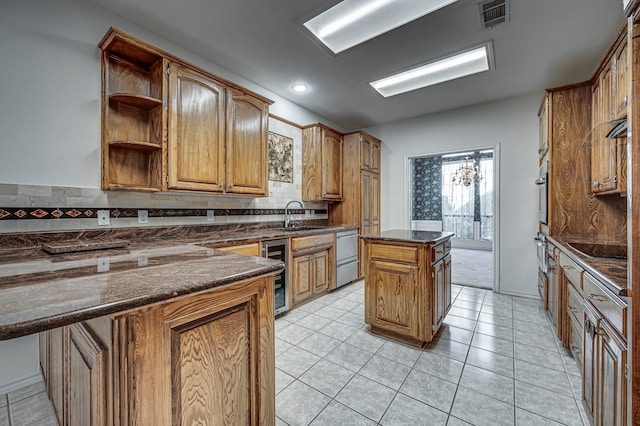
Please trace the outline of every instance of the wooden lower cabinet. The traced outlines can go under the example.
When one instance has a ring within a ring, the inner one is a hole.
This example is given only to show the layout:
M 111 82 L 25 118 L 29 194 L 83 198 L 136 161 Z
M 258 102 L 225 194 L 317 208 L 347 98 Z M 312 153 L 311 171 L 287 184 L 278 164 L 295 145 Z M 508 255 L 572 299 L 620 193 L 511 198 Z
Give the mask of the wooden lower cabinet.
M 291 299 L 294 306 L 304 302 L 328 291 L 329 285 L 329 250 L 324 250 L 317 253 L 293 257 L 293 274 L 292 272 L 293 281 Z
M 46 359 L 40 361 L 50 366 L 47 379 L 50 398 L 54 404 L 60 425 L 217 425 L 230 424 L 273 425 L 275 421 L 274 312 L 273 276 L 265 276 L 228 285 L 163 303 L 68 326 L 50 331 Z M 51 392 L 51 384 L 59 382 L 64 383 L 61 402 L 56 401 L 57 395 Z M 54 358 L 57 339 L 63 343 L 62 360 Z M 54 363 L 61 366 L 59 370 L 51 367 Z
M 406 243 L 395 243 L 365 238 L 365 322 L 370 325 L 373 332 L 400 339 L 414 345 L 424 346 L 433 339 L 439 328 L 451 305 L 451 261 L 448 242 L 442 243 L 442 250 L 436 251 L 431 245 Z
M 609 324 L 607 320 L 601 317 L 596 309 L 589 303 L 585 303 L 584 316 L 584 354 L 583 377 L 583 402 L 586 411 L 595 426 L 615 426 L 627 424 L 627 346 L 616 330 Z

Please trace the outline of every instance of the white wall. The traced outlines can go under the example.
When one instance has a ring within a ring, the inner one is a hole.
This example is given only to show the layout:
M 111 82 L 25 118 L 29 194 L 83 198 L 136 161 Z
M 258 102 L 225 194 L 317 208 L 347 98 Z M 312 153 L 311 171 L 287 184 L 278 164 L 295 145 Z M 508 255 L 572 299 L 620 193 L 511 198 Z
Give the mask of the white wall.
M 537 231 L 537 220 L 536 189 L 533 183 L 538 173 L 537 166 L 538 129 L 537 111 L 543 94 L 539 93 L 447 112 L 364 129 L 383 140 L 381 182 L 381 230 L 410 227 L 410 223 L 406 174 L 406 157 L 495 146 L 499 144 L 499 214 L 500 218 L 499 239 L 499 291 L 509 294 L 535 296 L 537 289 L 536 253 L 532 239 Z
M 0 144 L 0 184 L 13 184 L 41 186 L 50 192 L 52 187 L 100 188 L 100 89 L 101 79 L 99 41 L 112 25 L 203 68 L 246 87 L 275 101 L 269 112 L 302 125 L 320 121 L 341 130 L 340 126 L 314 114 L 229 71 L 129 22 L 125 19 L 85 1 L 77 0 L 3 0 L 0 9 Z M 33 380 L 37 375 L 37 337 L 31 336 L 17 340 L 0 342 L 0 394 Z M 274 194 L 284 190 L 280 185 Z M 162 35 L 162 28 L 158 28 L 157 33 Z

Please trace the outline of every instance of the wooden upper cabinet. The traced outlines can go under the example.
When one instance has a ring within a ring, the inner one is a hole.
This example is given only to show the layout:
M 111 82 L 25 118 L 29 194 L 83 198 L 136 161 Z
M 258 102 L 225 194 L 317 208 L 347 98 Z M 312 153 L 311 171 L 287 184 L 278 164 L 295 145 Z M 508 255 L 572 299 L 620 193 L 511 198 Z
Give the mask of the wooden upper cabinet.
M 364 132 L 361 132 L 361 169 L 376 172 L 380 172 L 380 141 L 372 136 Z
M 268 194 L 268 171 L 266 159 L 268 154 L 268 104 L 236 90 L 227 89 L 227 143 L 226 147 L 227 165 L 226 192 L 264 196 Z
M 302 198 L 306 201 L 320 200 L 327 201 L 342 201 L 342 159 L 343 147 L 342 134 L 320 123 L 303 128 Z
M 268 193 L 267 167 L 268 107 L 272 102 L 258 94 L 212 74 L 116 29 L 111 28 L 99 44 L 102 51 L 102 189 L 129 189 L 145 191 L 177 191 L 202 192 L 210 194 L 223 193 L 264 196 Z
M 224 192 L 224 160 L 225 138 L 225 89 L 216 81 L 200 73 L 177 64 L 171 64 L 170 83 L 170 102 L 168 150 L 168 188 L 175 189 L 214 192 Z
M 629 66 L 628 61 L 628 50 L 626 41 L 624 41 L 617 49 L 615 53 L 615 96 L 614 111 L 616 117 L 627 117 L 627 110 L 629 89 L 628 70 Z

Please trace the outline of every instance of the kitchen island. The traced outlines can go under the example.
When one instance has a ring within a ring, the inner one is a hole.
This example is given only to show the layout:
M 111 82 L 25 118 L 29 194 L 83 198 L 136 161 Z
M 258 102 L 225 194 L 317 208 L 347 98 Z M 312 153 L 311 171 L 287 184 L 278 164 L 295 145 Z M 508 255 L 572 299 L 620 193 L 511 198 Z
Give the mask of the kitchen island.
M 417 231 L 408 230 L 391 230 L 376 234 L 364 235 L 365 249 L 365 322 L 370 325 L 371 331 L 418 346 L 425 347 L 435 336 L 451 305 L 451 272 L 450 239 L 454 234 L 447 232 Z
M 5 248 L 0 253 L 0 341 L 39 333 L 42 374 L 60 425 L 197 424 L 275 424 L 274 296 L 273 276 L 283 270 L 283 262 L 210 248 L 230 244 L 244 244 L 270 238 L 331 234 L 342 227 L 320 226 L 305 230 L 230 225 L 218 227 L 201 226 L 136 229 L 121 229 L 52 233 L 2 234 L 0 238 Z

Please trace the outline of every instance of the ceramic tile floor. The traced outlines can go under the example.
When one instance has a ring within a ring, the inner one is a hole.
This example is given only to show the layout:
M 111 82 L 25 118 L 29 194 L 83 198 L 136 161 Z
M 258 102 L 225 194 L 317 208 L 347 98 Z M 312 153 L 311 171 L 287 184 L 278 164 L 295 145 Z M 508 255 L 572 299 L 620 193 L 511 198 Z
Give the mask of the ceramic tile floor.
M 478 288 L 453 286 L 453 305 L 437 338 L 429 348 L 422 350 L 371 334 L 363 321 L 363 282 L 357 282 L 301 307 L 276 320 L 276 412 L 278 425 L 505 425 L 589 425 L 580 401 L 581 374 L 570 353 L 558 345 L 539 300 L 500 295 Z
M 276 320 L 276 425 L 446 425 L 453 426 L 466 425 L 489 426 L 589 425 L 580 401 L 581 375 L 570 353 L 557 344 L 539 300 L 511 297 L 472 287 L 453 286 L 453 305 L 443 327 L 430 348 L 422 350 L 371 334 L 363 321 L 363 281 L 339 289 L 295 310 Z M 0 425 L 57 425 L 41 382 L 0 397 Z
M 4 395 L 0 395 L 0 426 L 36 426 L 56 426 L 57 422 L 51 405 L 46 394 L 43 381 Z

